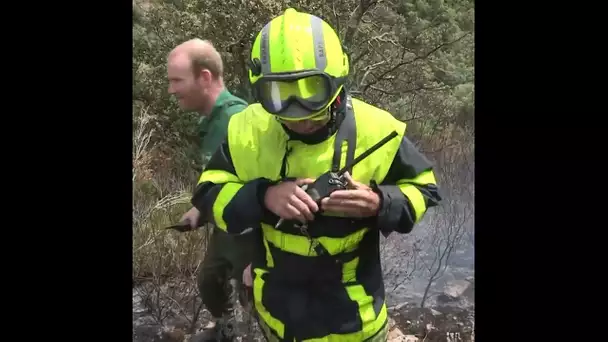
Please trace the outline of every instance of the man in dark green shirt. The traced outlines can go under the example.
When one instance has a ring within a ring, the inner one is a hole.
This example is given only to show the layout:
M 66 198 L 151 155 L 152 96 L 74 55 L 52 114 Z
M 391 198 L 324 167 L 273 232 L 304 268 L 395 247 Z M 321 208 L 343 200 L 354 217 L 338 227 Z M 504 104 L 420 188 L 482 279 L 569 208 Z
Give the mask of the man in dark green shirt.
M 209 41 L 193 39 L 179 45 L 169 54 L 167 69 L 169 81 L 169 92 L 178 99 L 181 109 L 188 111 L 197 111 L 201 116 L 199 123 L 199 131 L 203 168 L 226 137 L 230 117 L 247 107 L 247 102 L 233 95 L 225 88 L 223 80 L 223 68 L 221 56 Z M 203 302 L 214 318 L 215 324 L 201 336 L 197 336 L 197 340 L 204 341 L 231 340 L 228 324 L 232 312 L 231 289 L 228 278 L 235 278 L 240 292 L 243 269 L 249 264 L 254 243 L 252 234 L 232 236 L 214 227 L 198 277 L 198 287 Z M 193 229 L 197 227 L 198 210 L 194 207 L 181 217 L 181 222 L 189 222 Z

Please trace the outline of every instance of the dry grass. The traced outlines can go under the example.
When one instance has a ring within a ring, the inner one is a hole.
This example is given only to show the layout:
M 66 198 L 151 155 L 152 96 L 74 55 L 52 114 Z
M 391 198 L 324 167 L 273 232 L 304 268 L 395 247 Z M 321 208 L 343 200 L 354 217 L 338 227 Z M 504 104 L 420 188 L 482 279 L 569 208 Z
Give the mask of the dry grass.
M 206 245 L 206 233 L 202 231 L 197 231 L 181 235 L 163 228 L 176 222 L 191 206 L 190 202 L 192 183 L 192 176 L 187 170 L 181 175 L 170 175 L 154 172 L 154 158 L 157 146 L 151 143 L 151 137 L 154 132 L 153 117 L 143 108 L 136 117 L 134 131 L 133 146 L 133 279 L 147 278 L 153 276 L 189 276 L 196 267 L 201 249 Z
M 190 208 L 189 202 L 190 193 L 177 192 L 163 198 L 139 211 L 134 213 L 133 242 L 133 275 L 137 278 L 146 277 L 152 274 L 167 276 L 174 275 L 189 275 L 196 267 L 200 251 L 205 245 L 207 234 L 201 230 L 184 234 L 166 230 L 164 228 L 176 222 L 184 212 Z
M 135 117 L 133 143 L 133 265 L 132 277 L 135 291 L 152 318 L 160 325 L 164 325 L 169 318 L 181 317 L 186 323 L 185 329 L 191 333 L 196 329 L 201 311 L 201 304 L 196 283 L 197 269 L 210 234 L 208 228 L 182 234 L 164 228 L 177 222 L 186 211 L 191 208 L 190 199 L 193 186 L 196 177 L 189 168 L 180 173 L 167 172 L 164 163 L 168 160 L 159 158 L 159 146 L 153 143 L 152 137 L 154 132 L 154 117 L 143 108 Z

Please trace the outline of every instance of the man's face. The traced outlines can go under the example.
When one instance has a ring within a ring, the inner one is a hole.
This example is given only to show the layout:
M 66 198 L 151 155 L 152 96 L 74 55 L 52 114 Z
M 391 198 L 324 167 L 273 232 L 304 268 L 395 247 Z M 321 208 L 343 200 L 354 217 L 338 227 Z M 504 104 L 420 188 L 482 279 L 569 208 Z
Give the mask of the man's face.
M 197 110 L 204 106 L 205 100 L 205 90 L 204 83 L 201 77 L 195 77 L 189 58 L 184 54 L 176 54 L 169 57 L 167 69 L 169 85 L 168 92 L 176 97 L 182 110 Z

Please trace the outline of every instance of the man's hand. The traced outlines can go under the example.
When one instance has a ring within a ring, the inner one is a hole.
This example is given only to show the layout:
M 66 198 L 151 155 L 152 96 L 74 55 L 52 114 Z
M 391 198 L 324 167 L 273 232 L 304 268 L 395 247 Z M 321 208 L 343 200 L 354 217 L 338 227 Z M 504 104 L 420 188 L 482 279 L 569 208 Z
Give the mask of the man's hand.
M 379 209 L 380 203 L 379 195 L 372 190 L 369 186 L 353 180 L 347 171 L 344 175 L 347 181 L 347 190 L 337 190 L 331 193 L 329 197 L 325 198 L 321 201 L 321 207 L 324 211 L 331 212 L 341 213 L 349 217 L 358 217 L 356 218 L 371 217 L 377 215 Z
M 192 227 L 190 228 L 194 229 L 198 228 L 197 225 L 200 215 L 199 211 L 196 207 L 193 207 L 181 217 L 180 222 L 183 223 L 187 223 Z
M 283 219 L 290 220 L 294 219 L 303 223 L 314 219 L 314 213 L 319 210 L 318 206 L 306 192 L 299 187 L 305 184 L 311 184 L 315 181 L 312 179 L 298 179 L 294 182 L 290 181 L 282 182 L 276 185 L 270 186 L 267 190 L 264 199 L 265 206 L 272 212 Z

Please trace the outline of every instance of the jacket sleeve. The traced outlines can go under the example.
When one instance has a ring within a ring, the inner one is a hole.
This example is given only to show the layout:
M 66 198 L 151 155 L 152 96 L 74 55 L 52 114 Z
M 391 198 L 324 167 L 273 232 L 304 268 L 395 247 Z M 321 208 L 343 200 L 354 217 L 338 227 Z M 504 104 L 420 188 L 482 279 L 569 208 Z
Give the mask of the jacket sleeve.
M 224 141 L 216 151 L 202 173 L 190 203 L 200 211 L 201 215 L 199 224 L 206 222 L 211 222 L 219 228 L 232 234 L 240 234 L 249 229 L 258 227 L 265 213 L 263 206 L 263 196 L 267 188 L 273 182 L 262 178 L 244 182 L 238 178 L 231 159 L 228 143 Z
M 410 233 L 414 225 L 420 221 L 428 209 L 439 204 L 441 200 L 431 164 L 404 135 L 394 159 L 386 176 L 380 185 L 374 185 L 375 191 L 380 195 L 381 204 L 376 223 L 385 236 L 394 231 L 401 233 Z

